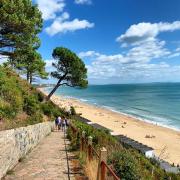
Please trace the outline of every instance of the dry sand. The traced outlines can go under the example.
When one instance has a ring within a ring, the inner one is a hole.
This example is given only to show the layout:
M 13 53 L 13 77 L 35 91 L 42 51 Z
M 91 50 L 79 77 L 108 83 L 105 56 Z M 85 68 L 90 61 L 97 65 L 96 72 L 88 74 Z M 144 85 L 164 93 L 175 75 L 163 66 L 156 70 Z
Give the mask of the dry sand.
M 155 149 L 156 156 L 160 156 L 160 158 L 172 163 L 176 164 L 180 164 L 180 131 L 176 131 L 171 129 L 156 125 L 136 119 L 126 115 L 114 112 L 110 110 L 90 105 L 72 98 L 66 98 L 59 96 L 54 95 L 50 98 L 54 103 L 62 107 L 69 109 L 70 106 L 74 106 L 77 113 L 82 113 L 82 116 L 94 122 L 104 126 L 114 131 L 115 134 L 122 134 L 127 136 L 142 143 L 151 147 Z M 40 90 L 45 93 L 42 88 Z

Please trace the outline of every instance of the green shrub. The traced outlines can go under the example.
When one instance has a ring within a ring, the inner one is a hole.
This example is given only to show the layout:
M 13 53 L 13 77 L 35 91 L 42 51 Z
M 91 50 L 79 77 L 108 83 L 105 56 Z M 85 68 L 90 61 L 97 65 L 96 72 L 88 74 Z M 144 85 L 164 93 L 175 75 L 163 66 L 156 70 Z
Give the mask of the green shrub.
M 41 108 L 44 114 L 48 116 L 52 116 L 53 112 L 52 111 L 52 107 L 48 102 L 44 102 L 46 103 L 41 104 Z
M 14 78 L 10 78 L 6 76 L 8 75 L 3 71 L 1 71 L 2 69 L 0 68 L 1 73 L 0 76 L 0 98 L 1 104 L 0 111 L 4 113 L 2 113 L 4 117 L 9 117 L 14 118 L 19 111 L 22 111 L 23 103 L 23 99 L 22 94 L 17 87 L 17 86 L 16 82 Z
M 116 148 L 117 148 L 117 145 L 119 150 L 121 148 L 119 144 L 120 143 L 117 143 L 116 139 L 109 134 L 109 131 L 105 130 L 99 130 L 95 129 L 92 127 L 88 125 L 77 120 L 74 120 L 72 121 L 76 127 L 77 128 L 81 131 L 79 132 L 82 133 L 82 131 L 85 131 L 86 137 L 91 136 L 93 139 L 93 144 L 98 147 L 99 145 L 102 146 L 106 147 L 110 152 L 111 147 Z
M 77 114 L 74 107 L 72 105 L 70 108 L 70 113 L 72 116 Z
M 100 147 L 104 147 L 107 149 L 108 155 L 108 163 L 111 164 L 114 170 L 120 178 L 125 180 L 129 180 L 133 179 L 134 180 L 138 179 L 147 180 L 162 180 L 169 179 L 170 176 L 172 178 L 171 179 L 175 180 L 179 178 L 180 180 L 180 175 L 173 174 L 171 173 L 167 173 L 159 167 L 158 163 L 148 159 L 142 154 L 135 150 L 131 148 L 126 149 L 126 148 L 121 145 L 118 141 L 107 132 L 103 130 L 99 130 L 95 129 L 89 125 L 78 121 L 78 117 L 76 117 L 76 120 L 71 120 L 71 124 L 80 132 L 80 135 L 84 130 L 86 133 L 86 138 L 91 135 L 93 138 L 93 145 L 96 149 L 98 151 Z M 79 149 L 79 145 L 80 139 L 79 132 L 77 137 L 76 139 L 70 127 L 68 130 L 68 136 L 71 141 L 72 145 L 78 149 L 75 150 Z
M 24 111 L 29 115 L 35 114 L 38 110 L 39 111 L 40 108 L 37 100 L 34 95 L 28 95 L 30 96 L 26 96 L 24 99 Z
M 61 109 L 53 104 L 52 102 L 48 101 L 49 102 L 45 102 L 41 104 L 41 109 L 45 115 L 50 116 L 48 117 L 54 118 L 58 116 L 62 116 L 60 115 L 64 114 Z
M 108 163 L 112 165 L 117 175 L 123 179 L 133 180 L 137 180 L 141 179 L 140 167 L 139 169 L 138 165 L 138 161 L 133 157 L 131 153 L 125 150 L 122 151 L 116 152 L 114 152 L 109 158 Z
M 44 98 L 44 95 L 33 87 L 25 80 L 24 80 L 14 71 L 12 69 L 7 67 L 2 67 L 0 64 L 0 116 L 3 120 L 3 125 L 1 125 L 0 129 L 8 129 L 26 125 L 31 124 L 42 122 L 42 120 L 43 114 L 51 118 L 48 119 L 54 119 L 55 116 L 64 115 L 64 114 L 69 115 L 63 110 L 65 109 L 61 109 L 52 103 L 51 101 L 47 102 L 43 102 Z
M 44 95 L 40 92 L 36 92 L 36 95 L 39 102 L 43 102 L 44 99 Z
M 29 125 L 33 125 L 34 124 L 43 122 L 43 118 L 42 114 L 37 112 L 37 113 L 34 114 L 29 117 L 28 116 L 27 123 Z

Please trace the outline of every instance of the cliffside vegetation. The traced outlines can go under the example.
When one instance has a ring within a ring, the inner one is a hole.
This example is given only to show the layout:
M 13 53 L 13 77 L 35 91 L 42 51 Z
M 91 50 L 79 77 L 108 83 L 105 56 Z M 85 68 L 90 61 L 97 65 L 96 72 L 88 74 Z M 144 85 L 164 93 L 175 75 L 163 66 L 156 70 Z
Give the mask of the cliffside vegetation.
M 82 131 L 85 131 L 86 137 L 91 136 L 93 139 L 93 145 L 96 149 L 98 151 L 100 147 L 104 147 L 107 149 L 108 155 L 108 162 L 109 164 L 120 178 L 120 179 L 131 180 L 140 180 L 138 179 L 147 180 L 166 180 L 170 179 L 172 180 L 176 180 L 180 179 L 180 174 L 167 173 L 159 167 L 159 165 L 156 161 L 152 159 L 148 159 L 143 155 L 137 151 L 131 148 L 127 148 L 123 147 L 123 145 L 118 142 L 116 138 L 112 137 L 107 131 L 102 130 L 98 130 L 92 127 L 91 126 L 81 122 L 77 120 L 72 119 L 72 122 L 73 126 L 79 130 L 77 137 L 70 128 L 68 131 L 68 137 L 71 141 L 71 146 L 73 150 L 79 151 L 80 147 L 80 137 L 82 133 Z M 83 161 L 82 159 L 82 155 L 80 152 L 80 158 L 83 163 L 83 165 L 86 170 L 88 166 L 89 166 L 87 160 L 86 162 L 86 157 L 83 156 Z M 94 172 L 96 176 L 96 174 L 98 172 Z
M 50 101 L 48 102 L 43 101 L 44 97 L 42 93 L 38 91 L 25 80 L 19 77 L 19 75 L 11 69 L 6 67 L 0 66 L 0 130 L 18 127 L 21 126 L 38 123 L 44 121 L 50 120 L 54 120 L 55 116 L 60 115 L 61 115 L 62 111 L 53 105 Z

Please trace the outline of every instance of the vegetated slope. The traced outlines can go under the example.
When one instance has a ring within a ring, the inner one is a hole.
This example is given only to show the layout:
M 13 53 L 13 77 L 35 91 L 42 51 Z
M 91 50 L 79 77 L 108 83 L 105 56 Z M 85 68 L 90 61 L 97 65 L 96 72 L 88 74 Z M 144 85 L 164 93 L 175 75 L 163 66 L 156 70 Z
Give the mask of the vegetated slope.
M 168 179 L 175 180 L 180 180 L 180 174 L 175 174 L 166 172 L 159 167 L 159 162 L 154 159 L 149 159 L 145 157 L 145 156 L 134 149 L 129 147 L 129 148 L 123 146 L 123 144 L 119 143 L 116 138 L 111 136 L 109 132 L 105 130 L 99 130 L 94 128 L 89 125 L 79 121 L 77 117 L 72 119 L 71 124 L 74 128 L 78 129 L 78 133 L 73 132 L 72 128 L 68 128 L 67 135 L 71 142 L 71 150 L 79 151 L 80 147 L 80 138 L 83 131 L 85 132 L 86 140 L 90 135 L 92 138 L 93 145 L 97 152 L 99 152 L 100 147 L 105 147 L 108 153 L 107 155 L 108 163 L 109 165 L 120 179 L 129 180 L 170 180 Z M 92 164 L 87 161 L 86 153 L 82 152 L 79 152 L 79 157 L 81 164 L 84 168 L 89 176 L 89 177 L 96 176 L 97 172 L 96 166 L 94 162 Z M 93 161 L 97 160 L 95 157 Z
M 37 123 L 49 120 L 54 120 L 54 117 L 61 114 L 62 112 L 50 102 L 44 102 L 44 97 L 42 93 L 38 91 L 28 83 L 24 80 L 15 72 L 11 69 L 0 66 L 0 130 L 8 129 Z

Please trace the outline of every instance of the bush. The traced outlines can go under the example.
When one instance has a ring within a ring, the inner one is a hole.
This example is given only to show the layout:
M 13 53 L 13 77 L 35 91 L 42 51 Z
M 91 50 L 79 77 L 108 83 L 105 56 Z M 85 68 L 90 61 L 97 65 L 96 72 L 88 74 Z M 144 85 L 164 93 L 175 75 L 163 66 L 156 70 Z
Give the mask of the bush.
M 9 117 L 14 118 L 19 111 L 22 111 L 23 103 L 23 99 L 22 94 L 17 87 L 17 86 L 16 82 L 14 78 L 10 78 L 6 76 L 8 75 L 3 71 L 1 71 L 2 69 L 0 68 L 1 73 L 0 74 L 0 99 L 1 103 L 0 110 L 4 117 Z
M 138 166 L 138 161 L 133 157 L 131 153 L 125 150 L 117 152 L 114 152 L 109 158 L 108 163 L 112 165 L 117 175 L 123 179 L 133 180 L 137 180 L 141 179 L 140 168 Z
M 34 95 L 28 95 L 30 96 L 26 96 L 24 99 L 24 111 L 29 115 L 35 114 L 38 110 L 39 111 L 40 108 L 37 100 Z
M 72 105 L 70 108 L 70 113 L 72 116 L 77 114 L 76 113 L 76 112 L 74 107 Z
M 55 116 L 64 115 L 65 113 L 66 112 L 55 105 L 51 102 L 43 102 L 44 99 L 44 95 L 31 86 L 27 81 L 22 79 L 17 73 L 10 68 L 6 67 L 2 67 L 0 64 L 0 116 L 3 120 L 3 125 L 0 124 L 0 129 L 6 129 L 13 128 L 26 125 L 31 124 L 42 122 L 43 115 L 45 115 L 49 117 L 54 119 Z
M 60 115 L 64 114 L 61 109 L 53 104 L 53 103 L 49 101 L 41 104 L 41 109 L 45 115 L 50 116 L 48 117 L 54 118 L 58 116 L 62 116 Z
M 28 117 L 27 122 L 28 125 L 33 125 L 34 124 L 43 122 L 43 117 L 41 113 L 36 113 L 32 115 L 33 116 Z
M 37 92 L 36 95 L 39 102 L 43 102 L 44 98 L 44 96 L 41 92 Z
M 105 130 L 99 130 L 95 129 L 92 127 L 88 125 L 77 120 L 73 120 L 75 121 L 72 121 L 75 126 L 80 130 L 80 133 L 82 133 L 82 131 L 85 131 L 86 137 L 91 136 L 93 139 L 93 144 L 98 148 L 99 146 L 103 146 L 107 148 L 109 152 L 111 148 L 111 147 L 116 148 L 117 148 L 117 145 L 119 150 L 120 148 L 119 142 L 118 144 L 116 140 L 116 139 L 109 134 L 109 131 Z
M 73 147 L 78 148 L 79 148 L 79 144 L 78 143 L 80 142 L 79 135 L 80 134 L 84 131 L 86 132 L 86 137 L 91 136 L 93 137 L 93 144 L 97 151 L 100 147 L 104 147 L 107 149 L 108 155 L 108 163 L 111 164 L 114 170 L 121 179 L 128 180 L 144 179 L 149 180 L 162 180 L 169 179 L 170 176 L 172 178 L 171 179 L 175 180 L 179 178 L 180 180 L 180 175 L 173 174 L 171 173 L 167 173 L 158 166 L 158 163 L 155 162 L 146 158 L 144 155 L 135 150 L 131 148 L 126 149 L 126 148 L 121 145 L 118 141 L 107 132 L 103 130 L 99 130 L 95 129 L 89 125 L 78 121 L 78 116 L 76 120 L 71 120 L 71 125 L 72 123 L 74 127 L 79 130 L 79 132 L 77 138 L 73 137 L 74 136 L 72 132 L 71 133 L 71 128 L 68 129 L 68 137 L 71 141 Z M 153 170 L 153 174 L 152 176 L 152 172 Z
M 42 104 L 41 107 L 42 110 L 44 114 L 48 116 L 52 116 L 53 112 L 52 111 L 52 106 L 47 102 L 46 102 Z

